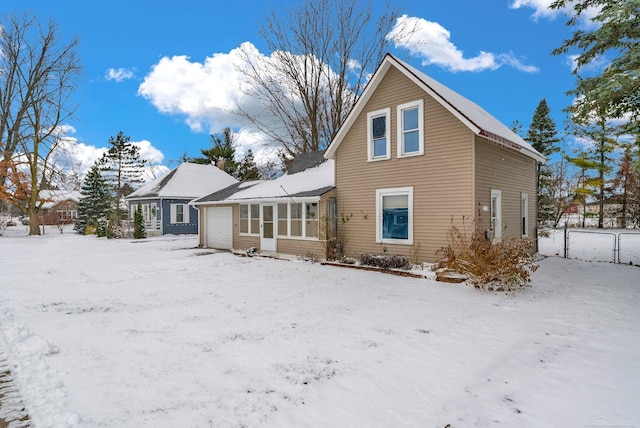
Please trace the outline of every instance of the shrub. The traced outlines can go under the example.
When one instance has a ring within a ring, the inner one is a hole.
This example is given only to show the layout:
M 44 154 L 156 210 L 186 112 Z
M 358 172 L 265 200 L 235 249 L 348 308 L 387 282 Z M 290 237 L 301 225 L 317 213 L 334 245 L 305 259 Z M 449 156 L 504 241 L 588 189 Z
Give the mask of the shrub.
M 437 253 L 443 256 L 438 264 L 438 268 L 459 273 L 465 275 L 473 286 L 480 289 L 502 291 L 511 291 L 527 285 L 531 279 L 531 273 L 536 271 L 538 267 L 534 262 L 534 256 L 531 250 L 534 245 L 534 241 L 528 238 L 513 238 L 494 242 L 486 238 L 482 227 L 476 227 L 471 234 L 452 225 L 448 232 L 448 245 L 440 249 Z
M 134 239 L 142 239 L 147 237 L 144 218 L 142 213 L 141 204 L 138 204 L 136 209 L 134 213 L 134 231 L 133 233 Z
M 404 256 L 400 255 L 376 255 L 362 254 L 359 259 L 360 264 L 364 265 L 377 267 L 383 269 L 400 269 L 407 270 L 411 269 L 412 265 L 408 258 Z

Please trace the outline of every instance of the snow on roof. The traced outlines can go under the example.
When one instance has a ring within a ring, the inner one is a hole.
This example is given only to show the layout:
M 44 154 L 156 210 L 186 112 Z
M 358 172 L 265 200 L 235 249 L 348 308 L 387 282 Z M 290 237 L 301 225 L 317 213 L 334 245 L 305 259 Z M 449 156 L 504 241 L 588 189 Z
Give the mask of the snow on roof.
M 185 162 L 165 175 L 150 182 L 126 197 L 126 199 L 157 197 L 193 198 L 212 193 L 238 182 L 239 181 L 217 167 L 212 165 L 204 165 Z
M 335 185 L 334 174 L 334 161 L 328 160 L 319 165 L 294 174 L 285 174 L 273 180 L 266 181 L 234 194 L 227 200 L 257 199 L 264 198 L 285 198 L 290 196 L 317 196 L 327 191 Z M 322 191 L 322 193 L 313 195 L 315 190 Z
M 236 202 L 244 200 L 261 199 L 271 199 L 295 197 L 308 197 L 319 196 L 333 189 L 335 185 L 334 174 L 334 160 L 326 160 L 318 165 L 293 174 L 287 173 L 273 180 L 268 180 L 259 182 L 248 187 L 239 186 L 235 186 L 234 192 L 227 196 L 224 191 L 218 194 L 225 197 L 215 197 L 218 195 L 210 195 L 194 202 Z
M 39 199 L 47 201 L 43 203 L 42 207 L 46 209 L 52 207 L 58 203 L 67 200 L 71 200 L 75 202 L 79 202 L 81 195 L 79 191 L 55 190 L 41 190 L 39 193 Z
M 428 93 L 472 130 L 473 132 L 490 140 L 517 150 L 530 157 L 542 162 L 546 160 L 544 156 L 537 151 L 527 142 L 501 122 L 478 105 L 466 98 L 417 69 L 388 53 L 365 90 L 361 98 L 328 148 L 325 156 L 332 158 L 347 131 L 361 111 L 369 98 L 390 66 L 394 66 Z

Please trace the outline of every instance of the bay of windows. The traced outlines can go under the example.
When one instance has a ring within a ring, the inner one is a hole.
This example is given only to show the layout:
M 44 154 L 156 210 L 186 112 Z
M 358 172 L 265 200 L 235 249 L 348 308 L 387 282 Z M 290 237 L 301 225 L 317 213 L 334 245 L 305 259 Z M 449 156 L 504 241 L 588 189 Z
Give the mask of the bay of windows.
M 276 208 L 277 218 L 277 236 L 287 238 L 318 238 L 319 234 L 319 208 L 317 202 L 289 202 L 285 203 L 278 203 Z M 260 231 L 259 227 L 260 223 L 260 204 L 240 204 L 239 209 L 239 225 L 241 234 L 259 235 Z

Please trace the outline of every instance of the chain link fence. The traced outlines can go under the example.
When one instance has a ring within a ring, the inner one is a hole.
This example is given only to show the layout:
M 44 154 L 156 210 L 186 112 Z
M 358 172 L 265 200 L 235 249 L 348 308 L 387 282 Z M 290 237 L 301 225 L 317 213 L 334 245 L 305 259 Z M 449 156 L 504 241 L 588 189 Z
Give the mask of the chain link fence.
M 640 266 L 640 230 L 616 229 L 605 230 L 601 229 L 594 230 L 588 229 L 557 228 L 559 229 L 539 229 L 538 234 L 538 252 L 543 255 L 578 259 L 588 261 L 597 261 L 628 264 Z

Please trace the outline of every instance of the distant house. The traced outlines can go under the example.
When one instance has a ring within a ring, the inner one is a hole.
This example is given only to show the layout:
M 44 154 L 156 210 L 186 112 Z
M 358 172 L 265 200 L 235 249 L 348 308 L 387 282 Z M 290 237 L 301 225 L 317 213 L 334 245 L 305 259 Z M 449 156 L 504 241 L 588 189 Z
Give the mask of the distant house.
M 81 197 L 80 192 L 76 191 L 52 190 L 42 190 L 39 194 L 40 199 L 44 201 L 41 208 L 42 223 L 46 225 L 52 225 L 73 224 L 77 219 L 77 205 Z
M 452 224 L 462 227 L 464 217 L 468 231 L 473 227 L 473 219 L 481 223 L 489 238 L 535 236 L 536 208 L 536 164 L 546 159 L 524 140 L 479 106 L 392 55 L 387 55 L 379 66 L 340 130 L 325 152 L 325 157 L 335 160 L 335 194 L 339 216 L 349 216 L 349 222 L 339 223 L 345 254 L 356 257 L 363 253 L 377 253 L 404 254 L 415 261 L 437 261 L 436 251 L 448 244 L 447 233 Z
M 269 252 L 296 255 L 314 254 L 319 257 L 325 257 L 328 234 L 328 228 L 335 227 L 335 206 L 334 168 L 333 161 L 324 159 L 321 152 L 301 155 L 294 161 L 285 174 L 273 180 L 242 182 L 192 201 L 192 205 L 198 207 L 200 219 L 200 246 L 223 249 L 240 249 L 255 248 L 263 252 Z
M 191 200 L 214 192 L 234 184 L 237 180 L 216 166 L 189 163 L 185 162 L 165 175 L 152 181 L 129 195 L 125 199 L 128 205 L 130 218 L 133 219 L 136 208 L 140 205 L 145 223 L 148 235 L 183 234 L 198 234 L 198 217 L 196 209 L 188 204 Z

